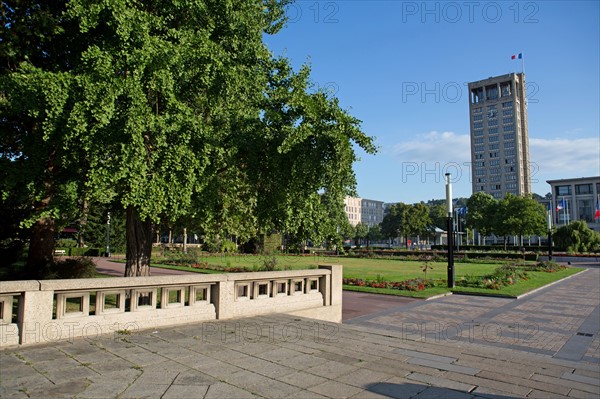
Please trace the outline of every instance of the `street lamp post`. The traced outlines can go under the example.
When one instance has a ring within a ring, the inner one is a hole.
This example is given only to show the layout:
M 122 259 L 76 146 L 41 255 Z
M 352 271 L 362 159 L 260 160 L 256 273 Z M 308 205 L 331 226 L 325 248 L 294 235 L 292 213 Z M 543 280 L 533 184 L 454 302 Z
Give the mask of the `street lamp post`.
M 110 257 L 110 212 L 108 212 L 107 222 L 106 233 L 106 250 L 105 255 L 106 257 Z
M 552 259 L 552 212 L 549 208 L 548 213 L 548 218 L 547 222 L 548 232 L 548 260 L 551 261 Z
M 447 274 L 448 288 L 454 288 L 455 283 L 454 260 L 453 248 L 454 244 L 453 236 L 454 232 L 453 225 L 453 215 L 452 194 L 451 173 L 445 173 L 446 181 L 446 193 L 447 215 L 447 225 L 448 263 Z

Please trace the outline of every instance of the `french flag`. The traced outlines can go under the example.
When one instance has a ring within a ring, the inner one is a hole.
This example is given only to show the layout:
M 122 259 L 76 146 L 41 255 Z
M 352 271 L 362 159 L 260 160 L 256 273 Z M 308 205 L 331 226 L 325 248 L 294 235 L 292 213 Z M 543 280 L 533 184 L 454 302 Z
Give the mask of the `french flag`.
M 566 206 L 566 204 L 564 198 L 557 203 L 556 210 L 557 212 L 565 208 Z
M 517 54 L 519 55 L 512 55 L 511 58 L 513 60 L 518 59 L 522 59 L 523 57 L 522 53 Z
M 598 198 L 597 197 L 596 202 L 594 220 L 600 218 L 600 199 Z

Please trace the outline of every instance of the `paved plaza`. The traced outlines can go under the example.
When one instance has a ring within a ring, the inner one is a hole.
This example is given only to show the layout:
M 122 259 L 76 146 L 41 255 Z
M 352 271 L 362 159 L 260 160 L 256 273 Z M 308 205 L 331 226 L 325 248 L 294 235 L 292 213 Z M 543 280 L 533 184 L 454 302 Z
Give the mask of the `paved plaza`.
M 592 267 L 572 277 L 519 299 L 511 299 L 456 295 L 430 300 L 387 299 L 378 304 L 370 294 L 344 293 L 348 308 L 340 325 L 285 315 L 275 315 L 205 323 L 147 331 L 125 330 L 114 334 L 30 347 L 6 349 L 0 352 L 0 397 L 39 398 L 62 397 L 91 398 L 288 398 L 496 398 L 600 398 L 600 268 Z

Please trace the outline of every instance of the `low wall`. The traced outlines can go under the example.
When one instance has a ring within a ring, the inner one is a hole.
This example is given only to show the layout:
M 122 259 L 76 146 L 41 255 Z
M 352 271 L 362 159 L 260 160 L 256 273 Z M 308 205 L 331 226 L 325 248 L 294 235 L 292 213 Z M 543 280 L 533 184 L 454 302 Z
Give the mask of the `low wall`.
M 128 334 L 137 330 L 206 321 L 245 317 L 273 313 L 285 313 L 334 322 L 342 322 L 342 265 L 320 265 L 318 269 L 251 273 L 179 275 L 170 276 L 88 279 L 16 281 L 0 282 L 0 347 L 36 344 L 111 333 L 118 334 Z
M 600 263 L 600 256 L 584 256 L 576 257 L 578 256 L 558 255 L 559 256 L 553 255 L 552 260 L 555 262 L 565 263 L 569 262 L 574 263 Z M 545 256 L 540 256 L 539 259 L 541 261 L 547 261 L 549 256 Z

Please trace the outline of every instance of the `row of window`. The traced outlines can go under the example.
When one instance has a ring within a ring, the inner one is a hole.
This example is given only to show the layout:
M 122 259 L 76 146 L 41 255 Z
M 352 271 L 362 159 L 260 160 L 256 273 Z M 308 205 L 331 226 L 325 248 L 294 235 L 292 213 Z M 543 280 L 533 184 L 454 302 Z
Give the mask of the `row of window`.
M 590 184 L 579 184 L 575 185 L 575 192 L 577 195 L 584 194 L 593 194 L 593 184 L 589 183 Z M 555 190 L 557 196 L 568 195 L 572 195 L 572 185 L 562 185 L 560 186 L 556 186 Z M 600 183 L 596 183 L 597 192 L 600 192 Z

